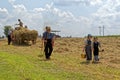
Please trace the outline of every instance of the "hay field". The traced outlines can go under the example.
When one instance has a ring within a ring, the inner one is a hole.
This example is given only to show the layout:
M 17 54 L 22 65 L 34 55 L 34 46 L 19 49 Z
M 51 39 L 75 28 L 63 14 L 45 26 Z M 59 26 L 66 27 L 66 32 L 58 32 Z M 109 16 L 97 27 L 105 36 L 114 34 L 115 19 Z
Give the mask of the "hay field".
M 100 62 L 96 64 L 92 63 L 86 64 L 86 60 L 80 57 L 83 48 L 84 40 L 83 38 L 58 38 L 56 39 L 53 53 L 51 57 L 51 60 L 47 61 L 45 59 L 43 54 L 43 49 L 39 48 L 40 45 L 41 47 L 41 43 L 40 39 L 37 40 L 37 44 L 36 45 L 26 46 L 22 46 L 12 45 L 8 46 L 6 40 L 0 41 L 0 80 L 120 80 L 120 37 L 102 37 L 98 39 L 101 43 L 102 47 L 105 51 L 104 52 L 100 52 Z

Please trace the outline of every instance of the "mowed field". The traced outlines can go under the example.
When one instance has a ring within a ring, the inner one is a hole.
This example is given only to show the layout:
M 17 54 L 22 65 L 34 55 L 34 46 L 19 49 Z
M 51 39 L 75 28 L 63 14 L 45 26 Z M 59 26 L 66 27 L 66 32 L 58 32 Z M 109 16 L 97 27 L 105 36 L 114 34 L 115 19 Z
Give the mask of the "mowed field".
M 120 37 L 102 37 L 98 39 L 101 43 L 102 47 L 102 49 L 106 50 L 104 52 L 100 52 L 100 62 L 98 63 L 92 63 L 87 64 L 85 59 L 81 58 L 81 54 L 83 49 L 84 39 L 82 38 L 60 38 L 55 40 L 54 50 L 51 57 L 51 60 L 45 60 L 44 51 L 43 53 L 43 48 L 41 48 L 41 41 L 42 40 L 38 39 L 36 44 L 35 45 L 27 46 L 7 45 L 7 40 L 0 40 L 0 80 L 120 80 Z

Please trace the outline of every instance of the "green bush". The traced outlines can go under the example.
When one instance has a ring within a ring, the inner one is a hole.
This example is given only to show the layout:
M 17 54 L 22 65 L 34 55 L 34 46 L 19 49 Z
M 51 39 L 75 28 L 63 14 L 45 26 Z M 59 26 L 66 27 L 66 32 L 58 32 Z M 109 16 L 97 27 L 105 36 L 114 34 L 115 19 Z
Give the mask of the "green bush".
M 9 26 L 4 26 L 4 33 L 6 37 L 8 36 L 8 32 L 11 28 L 12 30 L 12 27 L 8 25 Z

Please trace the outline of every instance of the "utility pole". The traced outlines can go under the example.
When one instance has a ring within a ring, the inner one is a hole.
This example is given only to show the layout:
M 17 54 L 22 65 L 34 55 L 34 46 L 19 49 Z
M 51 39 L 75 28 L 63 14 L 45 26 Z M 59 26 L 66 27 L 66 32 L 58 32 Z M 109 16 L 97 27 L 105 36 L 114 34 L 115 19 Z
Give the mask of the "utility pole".
M 104 35 L 104 30 L 105 28 L 103 24 L 103 26 L 103 37 Z
M 99 26 L 99 34 L 101 37 L 101 26 Z

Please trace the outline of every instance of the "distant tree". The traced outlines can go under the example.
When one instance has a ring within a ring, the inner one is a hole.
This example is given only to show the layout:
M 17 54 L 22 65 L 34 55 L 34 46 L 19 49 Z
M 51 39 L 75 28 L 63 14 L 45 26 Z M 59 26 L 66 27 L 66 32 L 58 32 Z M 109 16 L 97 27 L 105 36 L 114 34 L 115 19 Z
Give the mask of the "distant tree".
M 8 36 L 8 32 L 11 28 L 12 30 L 12 27 L 8 25 L 9 26 L 4 26 L 4 33 L 6 37 Z

